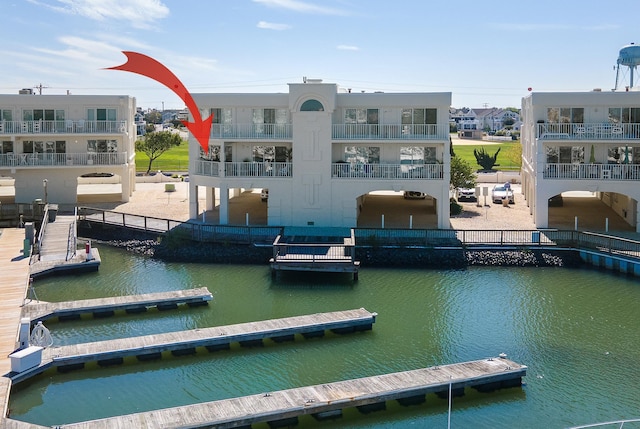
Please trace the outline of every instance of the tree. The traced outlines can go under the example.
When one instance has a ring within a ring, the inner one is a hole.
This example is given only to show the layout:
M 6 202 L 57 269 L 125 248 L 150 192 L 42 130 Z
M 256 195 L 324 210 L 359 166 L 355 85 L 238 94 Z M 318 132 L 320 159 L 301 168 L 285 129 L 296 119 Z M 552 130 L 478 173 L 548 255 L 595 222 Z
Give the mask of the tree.
M 149 158 L 149 162 L 147 171 L 147 175 L 151 171 L 152 163 L 169 149 L 179 146 L 182 142 L 179 134 L 168 131 L 160 131 L 158 132 L 153 132 L 149 133 L 142 139 L 136 141 L 135 147 L 136 151 L 145 153 Z
M 476 177 L 473 171 L 473 169 L 470 163 L 458 157 L 451 157 L 450 182 L 452 189 L 463 188 L 474 188 L 476 185 Z
M 480 150 L 474 148 L 474 155 L 476 159 L 478 165 L 480 165 L 484 170 L 489 171 L 493 170 L 493 166 L 500 166 L 497 163 L 497 156 L 500 151 L 500 147 L 493 156 L 490 156 L 485 150 L 482 146 Z

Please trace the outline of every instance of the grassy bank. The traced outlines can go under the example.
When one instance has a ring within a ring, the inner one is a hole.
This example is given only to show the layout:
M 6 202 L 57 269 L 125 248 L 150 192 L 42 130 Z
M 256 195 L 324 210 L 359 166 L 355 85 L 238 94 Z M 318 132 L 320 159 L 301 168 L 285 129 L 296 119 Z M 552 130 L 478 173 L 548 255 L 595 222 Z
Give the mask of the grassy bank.
M 510 141 L 498 144 L 487 144 L 479 141 L 477 145 L 457 145 L 454 143 L 453 148 L 456 156 L 466 161 L 471 165 L 474 170 L 482 168 L 477 163 L 474 153 L 474 149 L 480 149 L 484 148 L 489 155 L 494 155 L 499 148 L 500 150 L 497 159 L 497 165 L 494 169 L 506 171 L 515 171 L 520 170 L 521 162 L 520 158 L 521 154 L 521 146 L 520 141 Z

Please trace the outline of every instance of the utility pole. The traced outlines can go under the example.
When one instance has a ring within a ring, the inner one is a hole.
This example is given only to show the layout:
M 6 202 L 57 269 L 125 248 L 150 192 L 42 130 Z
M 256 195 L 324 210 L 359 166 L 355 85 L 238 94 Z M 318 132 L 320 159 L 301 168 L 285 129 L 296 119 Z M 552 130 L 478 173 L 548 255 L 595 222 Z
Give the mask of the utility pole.
M 38 90 L 38 94 L 41 95 L 42 95 L 42 90 L 49 87 L 43 85 L 41 82 L 40 84 L 34 87 L 34 88 Z

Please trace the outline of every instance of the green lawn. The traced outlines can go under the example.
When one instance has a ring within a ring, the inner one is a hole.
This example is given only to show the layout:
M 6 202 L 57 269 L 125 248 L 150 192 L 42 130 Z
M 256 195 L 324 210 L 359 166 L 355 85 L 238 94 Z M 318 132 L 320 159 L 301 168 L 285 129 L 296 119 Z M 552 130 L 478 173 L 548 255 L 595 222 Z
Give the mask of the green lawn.
M 497 159 L 498 166 L 493 168 L 497 170 L 520 170 L 521 163 L 520 158 L 521 151 L 520 148 L 520 141 L 510 141 L 498 144 L 484 144 L 479 141 L 477 145 L 458 145 L 454 144 L 453 147 L 456 156 L 468 161 L 474 170 L 482 168 L 477 163 L 474 153 L 474 149 L 480 149 L 484 147 L 485 151 L 490 155 L 494 155 L 497 150 L 500 149 Z
M 156 171 L 158 170 L 176 172 L 188 172 L 188 144 L 186 140 L 181 145 L 173 148 L 163 154 L 153 162 L 151 170 Z M 136 152 L 136 171 L 144 173 L 147 171 L 149 159 L 146 154 L 140 152 Z

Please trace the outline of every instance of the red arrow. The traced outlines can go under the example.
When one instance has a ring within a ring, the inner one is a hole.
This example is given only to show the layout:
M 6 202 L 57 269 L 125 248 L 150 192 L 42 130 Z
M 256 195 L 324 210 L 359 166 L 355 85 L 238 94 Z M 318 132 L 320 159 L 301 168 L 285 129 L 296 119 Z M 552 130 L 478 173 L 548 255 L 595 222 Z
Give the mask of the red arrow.
M 129 60 L 124 64 L 119 66 L 107 68 L 107 70 L 118 70 L 127 71 L 145 76 L 157 81 L 170 89 L 183 100 L 194 118 L 194 122 L 181 121 L 189 130 L 201 145 L 205 153 L 208 153 L 208 145 L 211 127 L 213 118 L 213 114 L 203 121 L 199 110 L 192 96 L 175 74 L 162 64 L 156 60 L 143 54 L 129 51 L 123 51 Z

